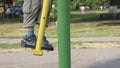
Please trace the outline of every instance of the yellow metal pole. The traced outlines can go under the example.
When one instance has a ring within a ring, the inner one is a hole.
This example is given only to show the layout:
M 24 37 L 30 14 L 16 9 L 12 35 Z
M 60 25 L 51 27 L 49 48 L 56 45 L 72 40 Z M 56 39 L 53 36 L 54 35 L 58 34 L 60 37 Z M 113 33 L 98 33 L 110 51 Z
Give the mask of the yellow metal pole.
M 42 56 L 43 54 L 43 52 L 41 48 L 42 48 L 43 37 L 44 35 L 46 23 L 47 13 L 48 15 L 48 9 L 50 1 L 51 0 L 43 0 L 43 5 L 41 17 L 40 22 L 38 33 L 37 44 L 36 42 L 36 47 L 33 51 L 33 54 L 36 55 Z

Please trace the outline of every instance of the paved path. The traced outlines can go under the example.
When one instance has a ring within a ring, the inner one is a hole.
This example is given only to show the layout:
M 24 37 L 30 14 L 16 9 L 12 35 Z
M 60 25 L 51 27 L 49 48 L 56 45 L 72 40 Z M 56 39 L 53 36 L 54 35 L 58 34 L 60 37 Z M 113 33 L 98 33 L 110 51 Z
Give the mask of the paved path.
M 107 49 L 72 49 L 71 52 L 71 68 L 120 68 L 120 48 L 111 48 Z M 30 52 L 12 52 L 4 53 L 0 53 L 0 68 L 58 68 L 58 51 L 56 50 L 52 52 L 48 52 L 44 51 L 44 55 L 42 56 L 35 56 Z
M 71 38 L 71 41 L 76 42 L 81 42 L 79 41 L 87 42 L 85 41 L 90 42 L 107 42 L 120 41 L 120 37 L 83 37 L 79 38 Z M 0 39 L 0 43 L 12 43 L 10 44 L 15 43 L 21 43 L 19 42 L 23 39 L 20 38 L 18 39 Z M 48 38 L 49 42 L 57 42 L 59 40 L 56 38 Z
M 120 48 L 109 48 L 105 49 L 72 49 L 71 52 L 71 68 L 120 68 Z M 56 68 L 60 67 L 58 65 L 58 51 L 56 50 L 52 52 L 48 52 L 44 51 L 44 55 L 42 56 L 35 56 L 31 53 L 33 52 L 28 51 L 16 52 L 1 52 L 0 55 L 0 68 Z M 83 37 L 79 38 L 73 38 L 70 40 L 74 42 L 85 41 L 93 42 L 96 41 L 102 41 L 106 42 L 111 41 L 120 41 L 120 37 Z M 18 43 L 22 40 L 20 39 L 0 39 L 0 43 Z M 49 38 L 47 39 L 51 42 L 57 42 L 57 38 Z

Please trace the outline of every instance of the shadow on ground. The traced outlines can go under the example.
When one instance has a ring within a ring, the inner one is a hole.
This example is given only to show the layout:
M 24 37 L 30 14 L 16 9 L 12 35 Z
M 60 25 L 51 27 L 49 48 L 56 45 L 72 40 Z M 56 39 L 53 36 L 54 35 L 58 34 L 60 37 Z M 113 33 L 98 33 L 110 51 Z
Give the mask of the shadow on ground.
M 92 66 L 89 68 L 120 68 L 120 58 L 116 58 L 118 59 L 114 59 L 109 61 L 104 62 L 100 62 L 96 63 Z

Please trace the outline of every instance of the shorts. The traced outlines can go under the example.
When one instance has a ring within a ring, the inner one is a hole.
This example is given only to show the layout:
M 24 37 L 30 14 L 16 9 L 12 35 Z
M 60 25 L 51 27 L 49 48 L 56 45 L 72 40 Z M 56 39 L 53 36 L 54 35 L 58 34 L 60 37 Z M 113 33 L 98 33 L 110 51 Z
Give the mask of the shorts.
M 41 10 L 42 10 L 43 0 L 24 0 L 24 4 L 23 4 L 23 13 L 25 14 L 23 15 L 23 27 L 34 27 L 36 25 L 36 23 L 39 23 L 40 20 L 40 16 L 41 16 Z M 49 7 L 49 13 L 48 14 L 50 13 L 50 8 L 51 8 L 51 6 Z M 48 17 L 47 17 L 47 23 L 48 23 Z M 51 4 L 50 5 L 52 4 L 52 0 L 51 0 L 51 2 L 50 2 Z M 48 16 L 49 16 L 49 15 Z

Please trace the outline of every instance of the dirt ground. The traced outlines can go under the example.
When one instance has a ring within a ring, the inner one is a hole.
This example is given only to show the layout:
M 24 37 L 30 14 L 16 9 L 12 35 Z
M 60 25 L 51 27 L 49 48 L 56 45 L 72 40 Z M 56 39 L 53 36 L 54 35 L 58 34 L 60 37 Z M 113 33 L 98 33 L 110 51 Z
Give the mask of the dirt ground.
M 100 49 L 72 49 L 71 52 L 71 68 L 120 68 L 120 48 L 104 48 Z M 48 52 L 44 51 L 44 55 L 42 56 L 35 56 L 31 53 L 33 52 L 28 51 L 20 52 L 4 52 L 0 53 L 0 68 L 59 68 L 59 64 L 57 63 L 59 63 L 58 56 L 59 56 L 58 54 L 58 50 L 54 50 L 56 51 Z

